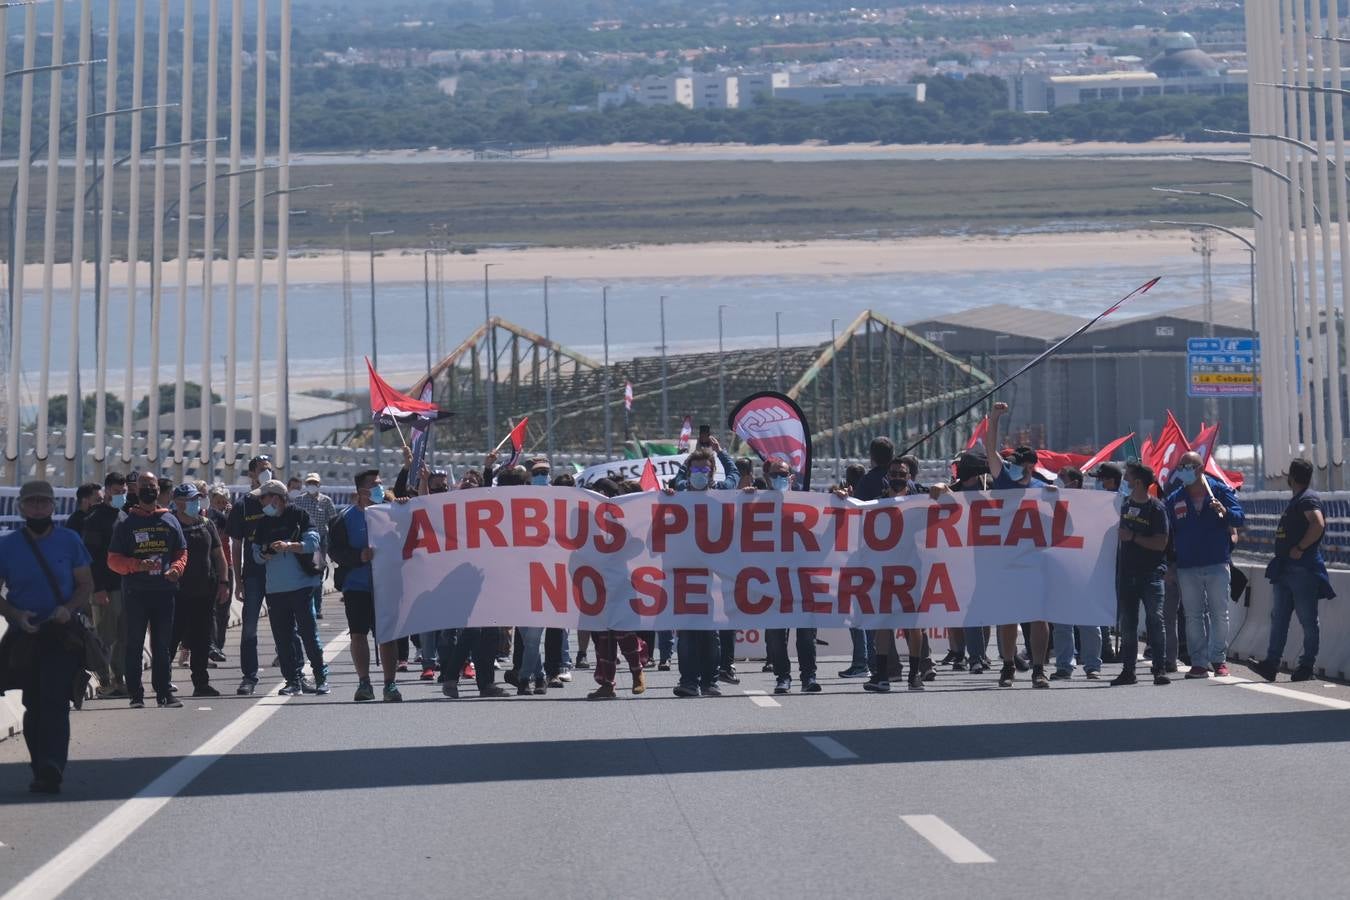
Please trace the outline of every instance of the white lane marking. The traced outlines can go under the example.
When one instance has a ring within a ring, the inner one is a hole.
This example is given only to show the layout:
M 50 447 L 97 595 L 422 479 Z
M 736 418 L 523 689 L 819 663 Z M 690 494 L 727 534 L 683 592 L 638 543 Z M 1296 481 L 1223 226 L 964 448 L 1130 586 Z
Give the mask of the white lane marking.
M 834 760 L 857 759 L 858 755 L 833 738 L 826 736 L 804 736 L 804 740 L 829 758 Z
M 212 707 L 206 706 L 200 706 L 202 707 L 197 707 L 197 711 L 212 711 Z
M 994 859 L 936 815 L 922 814 L 924 815 L 901 815 L 901 820 L 954 863 L 967 864 L 994 863 Z
M 90 828 L 49 861 L 5 893 L 0 900 L 42 900 L 59 897 L 206 770 L 260 727 L 289 699 L 275 694 L 283 685 L 279 682 L 277 687 L 131 798 Z M 325 649 L 325 658 L 331 661 L 346 648 L 350 636 L 343 634 L 334 638 Z
M 1270 683 L 1234 676 L 1225 676 L 1209 679 L 1215 683 L 1235 686 L 1257 692 L 1305 702 L 1331 709 L 1350 710 L 1350 701 L 1321 696 L 1306 692 L 1278 686 Z
M 766 692 L 759 690 L 746 690 L 742 692 L 748 696 L 752 703 L 759 707 L 764 708 L 781 707 L 780 703 L 774 699 L 766 695 Z

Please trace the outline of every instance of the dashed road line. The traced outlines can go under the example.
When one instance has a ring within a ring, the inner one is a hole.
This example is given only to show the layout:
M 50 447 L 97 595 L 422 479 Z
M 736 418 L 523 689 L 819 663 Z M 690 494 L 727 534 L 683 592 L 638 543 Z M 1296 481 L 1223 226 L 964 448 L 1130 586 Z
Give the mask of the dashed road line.
M 742 692 L 749 697 L 752 703 L 761 708 L 770 708 L 781 707 L 780 703 L 771 697 L 767 696 L 765 691 L 759 690 L 746 690 Z
M 813 735 L 811 736 L 804 736 L 804 740 L 829 758 L 835 760 L 858 759 L 858 755 L 833 738 L 827 736 Z
M 936 815 L 923 814 L 921 815 L 903 815 L 899 818 L 903 822 L 931 844 L 951 861 L 958 864 L 972 864 L 995 863 L 994 859 Z

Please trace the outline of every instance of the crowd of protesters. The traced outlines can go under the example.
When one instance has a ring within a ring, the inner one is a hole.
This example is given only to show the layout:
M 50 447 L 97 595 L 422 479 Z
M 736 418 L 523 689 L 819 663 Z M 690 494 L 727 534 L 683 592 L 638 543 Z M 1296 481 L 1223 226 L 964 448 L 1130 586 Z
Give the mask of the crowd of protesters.
M 572 473 L 554 473 L 546 457 L 503 465 L 490 453 L 482 470 L 469 470 L 455 483 L 439 468 L 400 472 L 390 491 L 375 468 L 354 476 L 355 502 L 341 509 L 324 492 L 317 472 L 282 483 L 265 455 L 248 461 L 249 490 L 236 500 L 224 486 L 189 481 L 176 485 L 153 472 L 114 473 L 77 491 L 78 509 L 62 527 L 53 522 L 54 491 L 46 482 L 29 482 L 19 492 L 24 526 L 0 538 L 0 610 L 12 624 L 0 649 L 0 689 L 21 688 L 35 793 L 59 792 L 69 739 L 69 707 L 80 703 L 92 661 L 98 699 L 146 706 L 143 660 L 148 632 L 154 703 L 161 708 L 182 707 L 171 673 L 176 649 L 190 669 L 192 697 L 219 696 L 210 675 L 227 662 L 225 637 L 232 597 L 243 606 L 238 645 L 239 695 L 254 694 L 261 674 L 257 632 L 265 605 L 284 694 L 328 694 L 331 686 L 318 629 L 327 571 L 341 595 L 356 678 L 355 702 L 403 700 L 399 676 L 411 668 L 447 698 L 459 699 L 462 680 L 473 681 L 478 697 L 534 696 L 566 687 L 576 670 L 591 670 L 596 683 L 587 700 L 614 699 L 620 655 L 628 670 L 634 695 L 647 691 L 645 671 L 678 669 L 677 698 L 714 697 L 746 676 L 736 670 L 734 631 L 579 632 L 539 627 L 447 629 L 389 642 L 377 636 L 366 509 L 425 493 L 576 485 Z M 1119 496 L 1117 575 L 1119 650 L 1113 654 L 1108 629 L 1074 623 L 1018 622 L 950 630 L 948 654 L 934 661 L 922 630 L 910 629 L 900 650 L 894 629 L 852 631 L 850 665 L 838 673 L 844 685 L 857 678 L 867 693 L 889 693 L 894 680 L 918 692 L 940 674 L 982 676 L 999 657 L 998 685 L 1011 688 L 1023 671 L 1037 689 L 1074 677 L 1076 663 L 1088 680 L 1099 680 L 1109 658 L 1120 662 L 1111 686 L 1137 684 L 1141 609 L 1152 683 L 1164 687 L 1184 663 L 1188 680 L 1227 675 L 1232 548 L 1245 519 L 1240 501 L 1223 482 L 1205 474 L 1199 454 L 1184 455 L 1165 486 L 1142 462 L 1104 463 L 1085 473 L 1066 468 L 1052 484 L 1038 476 L 1036 450 L 1021 446 L 1001 455 L 968 450 L 955 460 L 949 482 L 918 484 L 919 463 L 879 436 L 870 446 L 870 467 L 850 466 L 836 493 L 860 501 L 987 490 L 1079 490 L 1091 485 Z M 1318 650 L 1317 602 L 1333 595 L 1319 548 L 1326 524 L 1308 461 L 1299 459 L 1289 466 L 1290 503 L 1280 523 L 1268 575 L 1275 591 L 1269 652 L 1251 664 L 1261 676 L 1274 681 L 1294 614 L 1302 626 L 1305 643 L 1292 679 L 1311 679 Z M 786 460 L 734 460 L 711 434 L 703 433 L 665 492 L 788 491 L 798 488 Z M 793 690 L 788 629 L 768 629 L 764 670 L 779 694 Z M 799 628 L 794 635 L 799 691 L 819 694 L 816 629 Z M 601 477 L 586 488 L 609 497 L 642 490 L 636 483 Z M 990 417 L 989 446 L 997 447 L 1006 404 L 998 403 Z M 97 643 L 83 633 L 86 611 Z

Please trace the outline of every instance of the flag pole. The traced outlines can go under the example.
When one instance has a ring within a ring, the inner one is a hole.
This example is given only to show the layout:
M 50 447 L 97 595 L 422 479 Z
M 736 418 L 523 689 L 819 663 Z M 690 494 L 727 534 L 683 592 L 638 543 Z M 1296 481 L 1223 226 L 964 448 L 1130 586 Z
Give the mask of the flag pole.
M 1145 293 L 1160 281 L 1162 276 L 1156 276 L 1133 290 L 1075 331 L 1057 342 L 1016 371 L 967 405 L 944 420 L 916 441 L 897 454 L 897 458 L 912 452 L 1013 381 L 1042 362 L 1066 344 L 1085 332 L 1103 318 L 1119 309 L 1125 302 L 1140 294 Z
M 410 449 L 396 418 L 393 418 L 393 423 L 402 443 L 404 449 Z
M 506 443 L 510 439 L 511 435 L 514 430 L 515 425 L 513 422 L 512 427 L 498 444 L 493 449 L 490 453 L 497 453 Z

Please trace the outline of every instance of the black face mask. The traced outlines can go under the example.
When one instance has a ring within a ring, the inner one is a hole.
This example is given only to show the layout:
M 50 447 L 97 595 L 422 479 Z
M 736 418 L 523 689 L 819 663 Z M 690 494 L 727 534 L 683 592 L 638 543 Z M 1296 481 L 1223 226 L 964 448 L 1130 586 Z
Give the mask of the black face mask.
M 53 518 L 49 516 L 38 518 L 25 518 L 25 524 L 28 530 L 35 534 L 44 534 L 50 530 L 53 526 Z
M 449 491 L 448 485 L 439 485 L 431 488 L 429 493 L 434 494 L 444 493 Z
M 155 487 L 151 487 L 147 486 L 139 488 L 137 495 L 141 504 L 148 506 L 155 506 L 160 491 Z
M 893 479 L 889 479 L 889 484 L 892 491 L 899 492 L 907 489 L 908 482 L 904 479 Z

